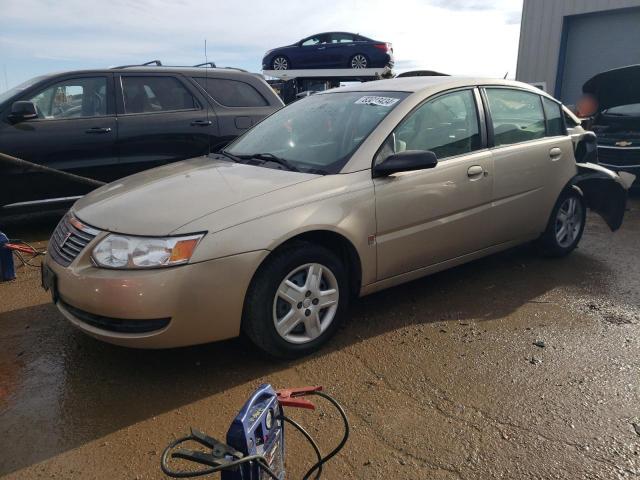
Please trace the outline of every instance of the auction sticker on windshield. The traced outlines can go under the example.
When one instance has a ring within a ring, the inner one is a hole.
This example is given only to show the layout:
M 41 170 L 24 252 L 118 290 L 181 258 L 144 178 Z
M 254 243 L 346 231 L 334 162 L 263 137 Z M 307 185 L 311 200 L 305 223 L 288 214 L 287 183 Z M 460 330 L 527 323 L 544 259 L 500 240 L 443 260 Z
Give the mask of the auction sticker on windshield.
M 378 96 L 363 96 L 354 103 L 357 104 L 364 104 L 373 105 L 384 106 L 388 107 L 393 105 L 400 100 L 397 98 Z

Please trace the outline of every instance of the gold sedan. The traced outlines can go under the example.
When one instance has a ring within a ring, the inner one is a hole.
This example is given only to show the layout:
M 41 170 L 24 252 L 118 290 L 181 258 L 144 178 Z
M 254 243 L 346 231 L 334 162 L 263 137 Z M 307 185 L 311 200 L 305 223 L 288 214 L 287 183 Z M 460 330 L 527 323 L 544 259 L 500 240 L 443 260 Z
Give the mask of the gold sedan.
M 545 255 L 564 256 L 576 247 L 583 233 L 587 206 L 602 213 L 613 231 L 621 225 L 629 180 L 597 165 L 576 162 L 573 144 L 589 143 L 591 137 L 572 123 L 557 100 L 528 85 L 511 81 L 442 77 L 415 77 L 371 82 L 309 96 L 273 114 L 218 153 L 146 171 L 100 188 L 77 202 L 55 230 L 43 268 L 43 281 L 63 315 L 80 330 L 107 342 L 140 348 L 165 348 L 209 342 L 246 334 L 258 347 L 273 355 L 290 358 L 314 351 L 336 332 L 351 298 L 386 288 L 535 239 Z

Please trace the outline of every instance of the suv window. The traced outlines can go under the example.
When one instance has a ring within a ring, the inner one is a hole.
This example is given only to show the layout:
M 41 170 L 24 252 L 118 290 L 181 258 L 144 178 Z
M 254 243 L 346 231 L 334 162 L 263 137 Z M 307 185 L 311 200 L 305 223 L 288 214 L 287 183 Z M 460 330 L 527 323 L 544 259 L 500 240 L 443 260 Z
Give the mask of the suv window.
M 268 102 L 254 87 L 246 83 L 235 80 L 215 78 L 198 77 L 194 79 L 199 85 L 203 87 L 210 96 L 217 102 L 222 105 L 232 107 L 250 107 L 267 106 Z
M 377 158 L 376 163 L 380 162 L 393 153 L 397 153 L 407 150 L 426 150 L 433 151 L 437 156 L 439 160 L 454 156 L 472 152 L 481 148 L 481 140 L 479 130 L 477 111 L 473 94 L 471 90 L 464 90 L 442 95 L 423 104 L 407 116 L 396 128 L 385 144 Z
M 123 92 L 125 113 L 144 113 L 166 111 L 191 110 L 200 108 L 198 102 L 177 78 L 166 76 L 123 76 L 121 79 Z
M 546 119 L 547 130 L 546 131 L 547 136 L 558 136 L 565 135 L 565 127 L 562 109 L 561 110 L 561 105 L 545 97 L 542 97 L 543 106 Z
M 533 93 L 513 89 L 487 88 L 486 92 L 493 125 L 495 146 L 508 145 L 543 138 L 545 134 L 545 119 L 542 108 L 541 97 Z
M 60 119 L 105 116 L 107 112 L 107 77 L 84 77 L 59 82 L 39 92 L 29 100 L 36 105 L 39 118 L 46 119 Z

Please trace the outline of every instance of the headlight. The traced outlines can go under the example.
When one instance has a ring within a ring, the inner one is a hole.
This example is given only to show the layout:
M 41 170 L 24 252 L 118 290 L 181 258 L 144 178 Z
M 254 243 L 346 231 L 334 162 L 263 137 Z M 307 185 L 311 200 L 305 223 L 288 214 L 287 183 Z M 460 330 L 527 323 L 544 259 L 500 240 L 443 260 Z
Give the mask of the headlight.
M 199 234 L 180 237 L 168 237 L 158 238 L 126 236 L 117 234 L 109 234 L 93 249 L 92 258 L 98 266 L 110 268 L 153 268 L 180 265 L 188 262 L 203 234 Z

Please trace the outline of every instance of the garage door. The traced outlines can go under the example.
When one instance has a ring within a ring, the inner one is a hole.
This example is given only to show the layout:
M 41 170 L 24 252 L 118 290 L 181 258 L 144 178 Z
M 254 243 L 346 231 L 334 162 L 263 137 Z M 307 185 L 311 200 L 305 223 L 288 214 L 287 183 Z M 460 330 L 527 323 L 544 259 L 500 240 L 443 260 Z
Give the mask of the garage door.
M 583 83 L 594 75 L 603 71 L 632 64 L 640 64 L 640 8 L 634 9 L 624 9 L 618 12 L 593 14 L 568 17 L 565 24 L 566 32 L 566 44 L 564 68 L 562 78 L 560 97 L 565 104 L 574 104 L 581 94 Z

